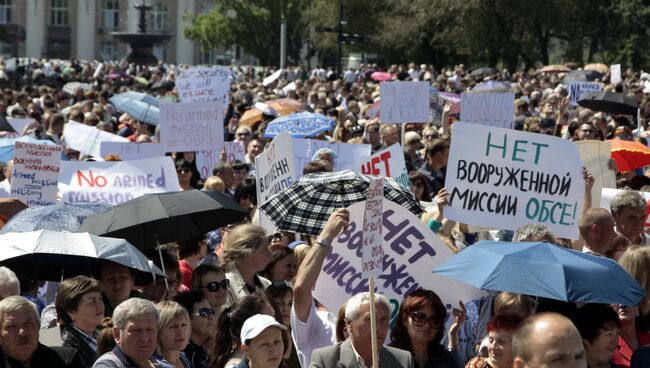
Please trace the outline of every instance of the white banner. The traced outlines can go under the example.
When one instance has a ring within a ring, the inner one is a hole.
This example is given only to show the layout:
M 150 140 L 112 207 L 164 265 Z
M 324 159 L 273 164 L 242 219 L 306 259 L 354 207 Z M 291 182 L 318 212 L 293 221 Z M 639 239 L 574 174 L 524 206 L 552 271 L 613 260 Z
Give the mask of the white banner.
M 129 142 L 129 140 L 118 135 L 106 132 L 98 128 L 71 121 L 65 124 L 63 135 L 66 146 L 82 153 L 95 157 L 101 157 L 100 144 L 105 141 L 116 142 Z
M 224 142 L 223 125 L 223 105 L 218 101 L 209 102 L 179 103 L 160 104 L 160 139 L 165 148 L 165 152 L 185 152 L 205 150 L 221 150 Z
M 430 104 L 430 88 L 428 82 L 382 82 L 380 85 L 380 95 L 381 99 L 380 108 L 381 123 L 425 123 L 429 122 Z
M 196 152 L 196 164 L 203 180 L 212 175 L 212 170 L 216 164 L 221 161 L 221 151 L 213 150 L 205 150 Z M 227 162 L 231 164 L 237 160 L 245 163 L 245 155 L 246 153 L 243 141 L 233 141 L 231 142 L 224 142 L 224 147 L 226 154 Z
M 383 259 L 385 254 L 383 248 L 382 230 L 383 226 L 383 195 L 384 179 L 381 177 L 374 177 L 370 179 L 365 205 L 363 221 L 362 260 L 362 273 L 364 278 L 375 277 L 379 277 L 383 271 Z
M 101 142 L 100 149 L 101 157 L 111 154 L 117 154 L 122 160 L 127 161 L 141 159 L 160 157 L 165 156 L 164 148 L 162 144 L 158 143 L 147 143 L 123 142 L 125 143 L 117 142 Z
M 176 78 L 175 84 L 177 88 L 181 102 L 197 102 L 219 100 L 223 106 L 228 106 L 229 102 L 229 96 L 232 73 L 227 67 L 217 66 L 211 67 L 199 66 L 181 70 Z
M 34 119 L 30 118 L 19 118 L 7 117 L 6 119 L 7 121 L 11 126 L 19 135 L 23 135 L 24 129 L 28 126 L 30 122 L 34 121 Z
M 370 156 L 371 150 L 370 145 L 366 144 L 333 143 L 321 140 L 297 138 L 293 138 L 293 149 L 294 153 L 296 174 L 298 179 L 302 175 L 303 169 L 306 163 L 312 161 L 312 157 L 320 148 L 327 148 L 336 153 L 337 157 L 334 163 L 334 171 L 341 171 L 347 169 L 358 171 L 359 157 L 366 157 Z
M 180 191 L 178 179 L 174 165 L 170 157 L 161 157 L 148 159 L 129 161 L 97 162 L 62 161 L 59 179 L 59 188 L 62 201 L 66 203 L 86 202 L 91 203 L 104 203 L 115 205 L 148 193 L 155 193 Z
M 446 217 L 459 222 L 498 229 L 515 230 L 524 225 L 532 223 L 544 224 L 561 238 L 578 239 L 578 221 L 582 212 L 584 196 L 584 181 L 582 177 L 582 163 L 575 146 L 570 142 L 558 137 L 460 122 L 453 124 L 453 133 L 446 175 L 445 187 L 450 191 L 449 205 L 445 210 Z
M 573 107 L 577 105 L 577 101 L 588 94 L 592 92 L 597 92 L 602 91 L 603 87 L 602 84 L 596 82 L 578 81 L 572 81 L 569 85 L 569 91 L 570 103 Z
M 263 204 L 272 196 L 289 187 L 296 179 L 296 171 L 293 157 L 294 155 L 291 135 L 287 132 L 284 132 L 274 138 L 271 143 L 267 145 L 264 151 L 255 158 L 255 166 L 257 190 L 257 195 L 258 207 Z
M 57 145 L 46 145 L 16 142 L 14 153 L 14 163 L 13 170 L 11 174 L 11 196 L 20 200 L 29 206 L 39 206 L 55 204 L 56 200 L 59 173 L 62 147 Z
M 610 66 L 610 82 L 612 85 L 616 85 L 622 81 L 621 64 L 615 64 Z
M 479 92 L 475 93 L 461 93 L 461 121 L 472 123 L 511 129 L 514 127 L 515 110 L 514 101 L 514 93 L 508 92 Z
M 407 188 L 410 188 L 410 182 L 408 176 L 408 172 L 405 163 L 403 150 L 400 144 L 396 143 L 387 148 L 377 152 L 368 158 L 369 157 L 359 157 L 360 161 L 356 165 L 355 171 L 359 172 L 363 174 L 388 177 L 392 177 Z

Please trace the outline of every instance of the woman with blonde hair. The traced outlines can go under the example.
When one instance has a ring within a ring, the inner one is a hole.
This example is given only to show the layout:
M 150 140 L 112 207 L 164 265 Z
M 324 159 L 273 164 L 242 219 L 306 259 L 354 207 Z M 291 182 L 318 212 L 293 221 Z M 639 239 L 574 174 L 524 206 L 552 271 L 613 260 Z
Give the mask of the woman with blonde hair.
M 650 247 L 639 245 L 632 245 L 626 249 L 618 261 L 622 268 L 626 270 L 646 291 L 646 295 L 639 304 L 639 314 L 644 326 L 650 326 L 650 304 L 648 298 L 648 292 L 650 292 Z M 643 330 L 647 330 L 645 327 Z
M 163 301 L 155 305 L 159 312 L 158 331 L 158 346 L 153 358 L 157 365 L 164 367 L 185 368 L 193 367 L 183 352 L 190 339 L 191 327 L 189 315 L 186 309 L 175 301 Z

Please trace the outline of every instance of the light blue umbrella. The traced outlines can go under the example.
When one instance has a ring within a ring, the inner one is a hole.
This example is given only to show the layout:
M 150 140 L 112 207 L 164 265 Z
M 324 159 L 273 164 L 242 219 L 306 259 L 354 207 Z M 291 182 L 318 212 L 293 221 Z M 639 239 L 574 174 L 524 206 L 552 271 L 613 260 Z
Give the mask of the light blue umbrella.
M 0 161 L 6 162 L 13 159 L 14 153 L 15 142 L 38 144 L 56 145 L 55 143 L 49 140 L 38 140 L 30 136 L 22 136 L 18 138 L 4 138 L 0 139 Z
M 645 294 L 645 290 L 622 268 L 613 260 L 588 254 L 542 242 L 516 243 L 488 241 L 480 241 L 457 254 L 436 268 L 434 272 L 485 290 L 506 291 L 572 302 L 601 303 L 610 304 L 637 305 Z
M 0 231 L 0 235 L 12 232 L 25 232 L 41 230 L 47 230 L 75 232 L 87 216 L 106 211 L 112 207 L 106 204 L 74 203 L 76 204 L 59 203 L 51 205 L 27 208 L 14 215 L 5 225 Z
M 153 125 L 157 125 L 159 121 L 159 100 L 152 96 L 142 93 L 130 91 L 128 92 L 122 93 L 109 98 L 109 100 L 115 107 L 120 112 L 126 113 L 138 121 Z
M 264 133 L 264 137 L 271 138 L 276 136 L 283 132 L 287 131 L 294 137 L 301 138 L 312 137 L 331 130 L 334 126 L 335 120 L 321 114 L 306 112 L 297 112 L 283 117 L 277 118 L 269 123 Z

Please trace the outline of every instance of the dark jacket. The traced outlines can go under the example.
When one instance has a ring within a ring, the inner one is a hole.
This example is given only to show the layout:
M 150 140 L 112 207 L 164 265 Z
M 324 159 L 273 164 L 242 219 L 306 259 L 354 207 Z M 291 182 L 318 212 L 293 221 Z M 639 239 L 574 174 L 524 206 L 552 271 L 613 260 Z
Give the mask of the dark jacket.
M 97 358 L 97 354 L 86 341 L 87 337 L 84 336 L 72 326 L 65 326 L 60 328 L 64 347 L 68 347 L 76 350 L 80 362 L 82 367 L 91 367 Z
M 31 367 L 60 368 L 86 368 L 80 364 L 79 359 L 74 350 L 66 347 L 55 347 L 51 348 L 39 343 L 37 348 L 32 357 L 31 363 Z M 23 368 L 23 365 L 2 353 L 2 359 L 0 359 L 0 367 L 5 368 Z

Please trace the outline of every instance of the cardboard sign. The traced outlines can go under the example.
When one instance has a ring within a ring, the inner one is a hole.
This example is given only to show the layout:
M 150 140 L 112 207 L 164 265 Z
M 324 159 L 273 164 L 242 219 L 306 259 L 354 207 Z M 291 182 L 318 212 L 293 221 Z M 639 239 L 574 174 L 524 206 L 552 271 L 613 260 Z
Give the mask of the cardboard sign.
M 384 243 L 383 272 L 375 281 L 376 289 L 388 298 L 393 307 L 392 318 L 396 316 L 398 307 L 405 295 L 419 288 L 432 290 L 438 294 L 449 311 L 461 300 L 465 302 L 473 298 L 483 294 L 479 289 L 431 272 L 434 268 L 452 256 L 454 252 L 416 216 L 401 206 L 385 199 L 382 204 L 383 210 L 383 219 L 382 238 Z M 360 263 L 361 255 L 363 214 L 365 206 L 364 202 L 358 202 L 349 207 L 350 219 L 348 226 L 334 241 L 318 279 L 313 295 L 320 302 L 333 311 L 338 311 L 342 304 L 354 295 L 369 290 L 368 280 L 363 277 Z
M 66 203 L 86 202 L 91 203 L 104 203 L 115 205 L 148 193 L 155 193 L 180 191 L 178 179 L 174 165 L 170 157 L 155 158 L 129 161 L 97 162 L 61 161 L 61 169 L 59 177 L 59 188 L 62 201 Z
M 460 115 L 461 121 L 472 123 L 509 129 L 514 127 L 515 112 L 514 99 L 514 93 L 508 92 L 484 92 L 479 93 L 461 93 Z
M 558 137 L 460 122 L 453 125 L 453 133 L 446 176 L 445 186 L 450 192 L 449 205 L 445 210 L 446 217 L 461 223 L 514 231 L 525 224 L 536 223 L 545 225 L 561 238 L 578 239 L 578 221 L 582 211 L 584 196 L 584 181 L 582 177 L 582 163 L 575 147 L 572 143 Z
M 125 143 L 130 141 L 128 139 L 111 133 L 106 132 L 98 128 L 71 121 L 65 124 L 63 135 L 66 146 L 82 153 L 95 157 L 101 157 L 100 143 L 104 141 Z
M 577 101 L 588 94 L 592 92 L 597 92 L 602 91 L 603 87 L 602 84 L 596 82 L 576 81 L 572 81 L 569 85 L 569 93 L 570 103 L 573 107 L 577 105 Z
M 381 123 L 425 123 L 429 122 L 430 91 L 428 82 L 381 82 L 380 89 L 381 104 L 380 109 Z
M 11 196 L 20 200 L 29 206 L 39 206 L 55 204 L 56 200 L 59 173 L 62 147 L 57 145 L 45 145 L 28 143 L 16 142 L 14 153 L 14 163 L 11 181 Z
M 370 179 L 365 206 L 363 221 L 362 246 L 362 273 L 364 278 L 375 277 L 379 277 L 383 271 L 383 259 L 385 254 L 382 246 L 383 210 L 383 178 L 379 177 L 374 177 Z
M 196 164 L 202 179 L 204 179 L 212 175 L 212 170 L 216 164 L 221 161 L 221 151 L 213 150 L 205 150 L 196 152 Z M 231 142 L 224 142 L 224 147 L 226 154 L 228 164 L 238 160 L 245 163 L 245 155 L 246 153 L 243 141 L 233 141 Z
M 14 130 L 14 131 L 20 135 L 23 135 L 25 128 L 33 121 L 35 121 L 31 118 L 19 118 L 7 117 L 6 119 L 7 121 L 11 126 Z
M 334 171 L 341 171 L 347 169 L 358 171 L 359 157 L 366 158 L 370 156 L 371 150 L 370 145 L 366 144 L 333 143 L 326 141 L 311 139 L 293 138 L 293 149 L 295 161 L 295 166 L 297 178 L 303 175 L 302 174 L 305 164 L 311 161 L 314 154 L 321 148 L 327 148 L 336 153 L 337 157 L 334 163 Z
M 296 179 L 293 147 L 290 133 L 284 132 L 274 138 L 272 142 L 266 146 L 265 150 L 255 158 L 255 162 L 257 191 L 257 199 L 259 207 L 264 203 L 272 196 L 289 187 Z
M 130 142 L 126 143 L 114 142 L 101 142 L 100 149 L 101 157 L 111 154 L 117 154 L 122 160 L 127 161 L 141 159 L 160 157 L 165 156 L 163 144 L 157 143 L 140 143 Z
M 198 102 L 219 100 L 223 106 L 228 106 L 229 100 L 230 85 L 232 77 L 232 72 L 226 67 L 219 66 L 209 67 L 201 66 L 203 67 L 195 67 L 181 70 L 176 78 L 176 85 L 181 102 Z
M 166 103 L 160 105 L 160 139 L 164 147 L 165 152 L 185 152 L 205 150 L 222 150 L 224 138 L 223 129 L 223 105 L 218 100 L 210 102 L 178 103 Z
M 573 142 L 576 146 L 579 155 L 583 164 L 594 178 L 594 183 L 591 194 L 593 207 L 597 205 L 601 202 L 601 192 L 603 188 L 616 188 L 616 175 L 615 171 L 608 168 L 608 164 L 611 153 L 611 141 L 584 140 Z
M 621 69 L 621 65 L 619 64 L 615 64 L 610 66 L 610 82 L 613 86 L 621 82 L 622 80 L 621 75 L 622 77 Z
M 407 188 L 410 188 L 410 181 L 408 177 L 408 173 L 405 162 L 403 151 L 400 144 L 396 143 L 387 148 L 377 152 L 368 158 L 361 158 L 361 160 L 356 166 L 355 171 L 368 175 L 391 177 Z

